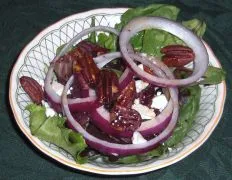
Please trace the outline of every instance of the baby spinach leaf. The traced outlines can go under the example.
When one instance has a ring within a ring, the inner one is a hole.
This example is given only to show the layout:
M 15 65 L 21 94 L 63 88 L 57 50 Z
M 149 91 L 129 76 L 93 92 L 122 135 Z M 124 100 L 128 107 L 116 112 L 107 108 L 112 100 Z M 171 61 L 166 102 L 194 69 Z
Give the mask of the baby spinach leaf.
M 194 86 L 192 86 L 181 89 L 181 91 L 188 91 L 190 95 L 189 96 L 186 103 L 184 104 L 180 107 L 179 118 L 176 126 L 172 135 L 165 143 L 165 144 L 167 147 L 171 147 L 177 144 L 182 141 L 182 140 L 186 135 L 191 128 L 193 124 L 194 120 L 199 109 L 199 106 L 201 94 L 201 89 L 198 84 Z
M 204 75 L 203 78 L 204 78 L 201 82 L 200 80 L 200 84 L 205 85 L 219 84 L 220 83 L 224 80 L 225 80 L 226 72 L 221 68 L 214 67 L 212 66 L 208 66 L 207 70 Z

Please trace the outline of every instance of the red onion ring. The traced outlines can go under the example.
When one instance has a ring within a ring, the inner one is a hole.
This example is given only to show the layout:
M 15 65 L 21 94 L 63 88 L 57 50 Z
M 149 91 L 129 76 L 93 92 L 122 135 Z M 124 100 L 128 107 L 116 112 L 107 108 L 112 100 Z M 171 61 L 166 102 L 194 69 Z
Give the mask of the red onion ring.
M 51 107 L 53 107 L 57 112 L 61 112 L 61 97 L 58 95 L 56 93 L 52 87 L 51 85 L 52 81 L 53 74 L 54 68 L 54 63 L 51 63 L 45 78 L 45 82 L 44 89 L 47 99 L 47 100 Z M 98 27 L 93 27 L 83 30 L 70 40 L 70 42 L 64 46 L 60 52 L 54 59 L 52 62 L 54 62 L 60 58 L 62 56 L 79 40 L 84 36 L 87 35 L 92 32 L 97 31 L 107 31 L 113 33 L 117 35 L 119 34 L 118 31 L 112 28 L 108 27 L 100 26 L 96 26 Z M 79 110 L 83 110 L 83 108 L 86 110 L 90 110 L 96 107 L 96 97 L 85 97 L 87 98 L 83 98 L 69 99 L 68 102 L 70 105 L 70 110 L 72 111 Z M 85 109 L 85 107 L 89 108 Z
M 126 86 L 130 83 L 134 76 L 134 73 L 130 70 L 131 69 L 127 67 L 119 79 L 119 86 L 120 90 L 124 90 L 122 89 L 126 88 Z
M 139 132 L 144 136 L 149 136 L 160 133 L 161 131 L 165 129 L 169 122 L 171 118 L 173 109 L 173 104 L 171 100 L 170 99 L 167 105 L 163 111 L 156 117 L 150 120 L 143 122 L 142 122 L 141 126 L 136 130 Z M 108 111 L 102 106 L 91 112 L 92 118 L 92 122 L 99 128 L 104 132 L 105 132 L 114 136 L 121 137 L 131 137 L 133 136 L 133 132 L 121 132 L 114 129 L 110 124 L 110 115 Z M 173 79 L 174 77 L 168 68 L 168 67 L 158 60 L 154 58 L 153 57 L 152 61 L 148 61 L 149 57 L 145 57 L 138 54 L 130 54 L 134 59 L 140 62 L 144 62 L 144 64 L 148 65 L 153 68 L 151 69 L 159 75 L 157 76 L 165 77 L 165 75 L 162 71 L 162 70 L 166 72 L 169 77 Z M 100 63 L 104 64 L 104 62 L 108 63 L 111 62 L 107 59 Z M 117 56 L 119 57 L 122 55 L 118 52 Z M 171 90 L 169 87 L 169 91 Z M 172 95 L 170 98 L 172 99 Z M 159 68 L 155 67 L 158 66 Z M 148 62 L 145 61 L 147 60 Z
M 119 43 L 121 52 L 124 58 L 129 66 L 136 75 L 152 84 L 157 85 L 164 87 L 173 86 L 182 86 L 190 84 L 197 81 L 202 77 L 206 70 L 208 65 L 208 55 L 205 47 L 201 40 L 191 31 L 180 24 L 176 22 L 160 17 L 139 17 L 130 21 L 122 30 L 119 37 Z M 138 32 L 149 28 L 154 28 L 166 31 L 178 37 L 186 43 L 193 50 L 195 54 L 194 65 L 194 69 L 192 75 L 185 79 L 174 79 L 162 78 L 154 76 L 141 70 L 135 63 L 132 58 L 129 54 L 130 49 L 127 49 L 130 39 Z
M 140 144 L 123 144 L 111 143 L 97 138 L 90 134 L 84 129 L 81 126 L 73 117 L 71 113 L 68 105 L 67 92 L 72 83 L 73 79 L 73 75 L 68 81 L 66 85 L 65 86 L 62 96 L 62 105 L 69 122 L 73 128 L 77 131 L 82 134 L 86 141 L 89 146 L 105 154 L 124 156 L 136 154 L 144 153 L 156 147 L 161 143 L 165 141 L 171 134 L 175 126 L 177 121 L 179 108 L 178 103 L 178 96 L 177 89 L 175 88 L 170 88 L 170 95 L 172 96 L 173 110 L 172 116 L 170 121 L 166 128 L 157 136 L 150 140 L 144 143 Z M 168 74 L 165 70 L 166 75 Z M 169 77 L 167 78 L 171 78 L 173 77 Z
M 100 106 L 91 112 L 91 118 L 92 116 L 91 122 L 97 127 L 104 132 L 113 136 L 118 137 L 131 137 L 133 136 L 133 132 L 129 131 L 125 132 L 121 131 L 119 131 L 113 128 L 110 124 L 110 114 L 108 110 L 103 107 L 105 106 Z
M 95 58 L 94 57 L 94 62 L 97 64 L 98 68 L 102 68 L 103 67 L 110 62 L 115 59 L 118 58 L 122 57 L 121 53 L 119 52 L 112 52 L 110 53 L 106 53 L 108 54 L 101 55 Z M 119 87 L 121 90 L 125 88 L 131 81 L 134 75 L 134 73 L 127 67 L 119 79 Z

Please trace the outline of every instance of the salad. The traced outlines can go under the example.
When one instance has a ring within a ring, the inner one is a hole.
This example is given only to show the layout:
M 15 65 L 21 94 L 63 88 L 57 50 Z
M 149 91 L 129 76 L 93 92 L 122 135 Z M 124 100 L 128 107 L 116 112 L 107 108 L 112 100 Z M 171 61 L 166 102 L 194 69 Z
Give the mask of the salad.
M 142 162 L 162 155 L 181 142 L 191 128 L 199 108 L 202 86 L 206 86 L 219 83 L 225 79 L 225 72 L 221 69 L 208 65 L 208 56 L 204 45 L 200 39 L 206 30 L 206 25 L 203 21 L 196 19 L 176 23 L 179 11 L 177 7 L 170 5 L 154 4 L 147 7 L 131 9 L 127 10 L 121 17 L 121 22 L 115 25 L 115 28 L 95 26 L 95 19 L 92 17 L 92 23 L 90 28 L 84 30 L 74 37 L 70 42 L 59 47 L 55 59 L 51 60 L 44 82 L 38 82 L 30 77 L 24 76 L 20 78 L 21 85 L 32 101 L 26 108 L 30 113 L 30 126 L 31 134 L 41 139 L 54 144 L 68 152 L 78 163 L 85 163 L 97 158 L 110 163 L 118 163 L 125 164 Z M 88 38 L 82 40 L 87 34 Z M 194 64 L 193 68 L 189 67 Z

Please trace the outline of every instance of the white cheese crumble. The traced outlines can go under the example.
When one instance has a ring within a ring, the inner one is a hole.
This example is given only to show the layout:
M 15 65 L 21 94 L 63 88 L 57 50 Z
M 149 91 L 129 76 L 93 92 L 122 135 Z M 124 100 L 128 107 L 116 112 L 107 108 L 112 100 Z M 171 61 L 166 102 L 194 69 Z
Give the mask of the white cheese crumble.
M 147 141 L 147 140 L 143 138 L 143 137 L 139 132 L 135 131 L 133 134 L 132 141 L 133 144 L 140 144 L 148 142 Z
M 139 64 L 138 66 L 140 69 L 144 70 L 143 65 L 144 64 Z
M 53 109 L 49 107 L 48 103 L 44 101 L 42 101 L 42 103 L 46 109 L 45 113 L 47 117 L 52 117 L 56 115 L 56 113 Z
M 139 99 L 135 99 L 134 102 L 133 106 L 132 104 L 132 109 L 136 110 L 141 116 L 142 119 L 151 119 L 155 117 L 156 115 L 154 111 L 154 109 L 150 109 L 146 106 L 139 103 Z
M 168 102 L 167 99 L 163 93 L 162 95 L 156 96 L 152 99 L 152 103 L 151 108 L 155 108 L 160 110 L 161 111 L 165 108 Z
M 56 81 L 53 81 L 52 83 L 52 87 L 56 93 L 57 95 L 61 96 L 63 92 L 64 88 L 64 85 L 61 84 Z M 68 95 L 69 93 L 70 95 L 71 91 L 69 91 L 73 89 L 71 86 L 67 92 Z
M 142 91 L 142 90 L 146 88 L 146 87 L 150 84 L 146 82 L 141 80 L 137 80 L 135 81 L 136 91 L 138 93 Z
M 53 81 L 52 83 L 52 87 L 56 93 L 57 95 L 61 96 L 64 88 L 64 86 L 56 81 Z
M 141 56 L 146 57 L 147 57 L 147 54 L 145 53 L 140 53 Z

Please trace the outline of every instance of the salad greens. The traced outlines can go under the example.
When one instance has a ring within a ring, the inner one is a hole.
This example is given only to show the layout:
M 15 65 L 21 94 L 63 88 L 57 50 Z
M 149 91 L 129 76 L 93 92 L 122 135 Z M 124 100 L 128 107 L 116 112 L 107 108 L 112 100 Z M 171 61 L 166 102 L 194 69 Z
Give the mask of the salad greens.
M 203 21 L 201 21 L 197 19 L 191 19 L 193 20 L 183 21 L 182 23 L 184 26 L 190 29 L 197 35 L 200 37 L 202 37 L 204 34 L 206 30 L 206 23 Z
M 199 85 L 195 85 L 195 86 L 186 87 L 181 89 L 179 93 L 183 93 L 188 94 L 186 101 L 181 107 L 180 105 L 180 112 L 178 122 L 171 137 L 162 145 L 155 149 L 143 154 L 124 157 L 119 158 L 115 163 L 124 164 L 137 163 L 142 162 L 146 160 L 148 160 L 154 157 L 158 157 L 164 154 L 167 150 L 167 148 L 170 148 L 176 145 L 183 140 L 183 139 L 192 127 L 194 120 L 199 109 L 200 100 L 201 94 L 201 89 Z M 106 159 L 108 158 L 103 158 Z
M 26 108 L 30 113 L 30 129 L 32 134 L 42 140 L 44 140 L 50 143 L 52 143 L 63 149 L 72 155 L 75 160 L 79 163 L 85 163 L 84 159 L 79 156 L 79 155 L 87 146 L 84 139 L 81 134 L 77 133 L 72 130 L 65 127 L 65 120 L 64 118 L 57 115 L 52 117 L 46 117 L 45 111 L 46 111 L 45 107 L 43 106 L 38 105 L 34 104 L 29 104 Z
M 149 29 L 140 32 L 131 39 L 131 43 L 134 49 L 137 51 L 151 55 L 161 57 L 160 49 L 165 46 L 172 44 L 183 44 L 185 43 L 175 36 L 167 32 L 161 30 L 153 29 Z M 143 16 L 159 16 L 167 18 L 172 20 L 176 20 L 180 11 L 180 9 L 172 5 L 162 4 L 154 4 L 144 8 L 142 7 L 127 10 L 121 17 L 121 22 L 115 25 L 115 28 L 120 31 L 130 20 L 136 17 Z M 97 43 L 103 47 L 112 50 L 110 51 L 115 51 L 117 46 L 117 37 L 112 34 L 106 35 L 105 33 L 101 33 L 98 35 L 98 39 Z M 202 37 L 206 29 L 206 23 L 197 19 L 191 19 L 193 20 L 183 21 L 183 25 L 192 30 L 200 37 Z
M 191 86 L 180 89 L 180 94 L 183 93 L 188 94 L 187 102 L 185 102 L 181 107 L 180 105 L 179 118 L 177 124 L 171 137 L 165 142 L 165 146 L 170 147 L 171 147 L 177 144 L 182 141 L 182 140 L 186 135 L 191 128 L 197 113 L 199 109 L 200 100 L 201 94 L 201 89 L 198 84 L 194 86 Z
M 101 46 L 106 48 L 113 52 L 115 52 L 117 49 L 117 36 L 111 33 L 108 35 L 107 35 L 104 33 L 100 33 L 98 36 L 98 41 L 97 43 Z
M 146 153 L 141 154 L 137 155 L 133 155 L 119 158 L 117 161 L 116 161 L 112 163 L 122 164 L 126 164 L 137 163 L 145 161 L 151 159 L 155 157 L 159 157 L 159 156 L 163 155 L 166 149 L 166 147 L 161 145 L 161 146 Z M 103 159 L 107 162 L 109 162 L 109 157 L 104 157 Z
M 221 83 L 224 79 L 225 81 L 226 72 L 221 68 L 214 67 L 212 66 L 208 66 L 207 70 L 204 75 L 203 77 L 204 79 L 198 83 L 202 84 L 207 85 L 217 84 Z

